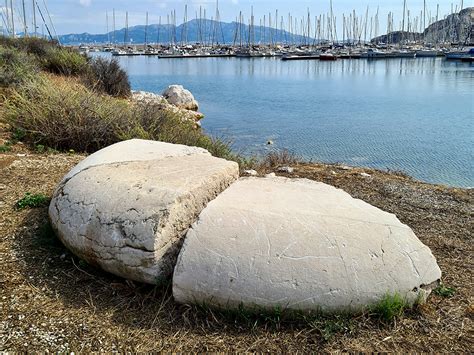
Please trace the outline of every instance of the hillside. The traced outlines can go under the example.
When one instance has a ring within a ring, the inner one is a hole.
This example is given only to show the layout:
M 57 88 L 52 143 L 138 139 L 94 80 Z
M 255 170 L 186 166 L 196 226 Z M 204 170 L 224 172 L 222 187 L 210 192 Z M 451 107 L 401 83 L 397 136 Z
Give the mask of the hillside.
M 424 40 L 427 43 L 447 42 L 458 43 L 464 43 L 468 44 L 474 42 L 473 29 L 474 25 L 474 7 L 469 7 L 456 14 L 450 15 L 444 19 L 436 22 L 427 27 L 423 33 L 395 31 L 372 39 L 372 43 L 398 43 L 402 41 Z

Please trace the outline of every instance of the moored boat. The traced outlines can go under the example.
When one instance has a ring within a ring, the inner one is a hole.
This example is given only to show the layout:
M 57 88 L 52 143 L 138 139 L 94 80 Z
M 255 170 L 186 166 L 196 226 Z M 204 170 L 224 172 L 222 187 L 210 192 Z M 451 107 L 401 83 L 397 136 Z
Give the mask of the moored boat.
M 319 59 L 322 61 L 336 61 L 338 57 L 331 53 L 324 53 L 319 55 Z
M 472 48 L 468 51 L 455 51 L 446 53 L 446 59 L 449 60 L 454 60 L 471 61 L 471 58 L 474 57 L 474 48 Z

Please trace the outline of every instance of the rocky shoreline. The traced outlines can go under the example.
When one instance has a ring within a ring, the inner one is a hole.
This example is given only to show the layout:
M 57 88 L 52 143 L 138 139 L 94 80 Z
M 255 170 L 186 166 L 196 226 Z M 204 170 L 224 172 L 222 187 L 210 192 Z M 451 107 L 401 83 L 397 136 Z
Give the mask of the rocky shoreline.
M 200 126 L 200 120 L 204 118 L 204 115 L 198 111 L 199 106 L 193 95 L 190 92 L 179 85 L 171 85 L 164 91 L 162 95 L 144 91 L 132 91 L 132 101 L 155 105 L 160 109 L 171 112 L 182 118 L 184 120 L 190 121 L 194 123 L 198 126 Z

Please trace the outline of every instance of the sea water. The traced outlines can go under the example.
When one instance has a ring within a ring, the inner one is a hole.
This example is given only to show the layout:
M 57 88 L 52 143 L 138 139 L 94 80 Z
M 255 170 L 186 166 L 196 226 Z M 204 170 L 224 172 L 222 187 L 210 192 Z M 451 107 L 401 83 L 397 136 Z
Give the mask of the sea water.
M 202 122 L 203 129 L 212 135 L 232 141 L 236 150 L 247 155 L 259 155 L 270 149 L 286 149 L 307 160 L 402 171 L 416 178 L 424 181 L 462 187 L 474 187 L 474 68 L 473 64 L 447 61 L 443 58 L 394 59 L 376 60 L 357 59 L 332 62 L 314 61 L 282 61 L 278 58 L 256 58 L 252 59 L 230 58 L 170 59 L 141 56 L 120 58 L 121 65 L 129 72 L 132 89 L 160 93 L 170 84 L 180 84 L 191 91 L 199 102 L 201 111 L 205 116 Z M 271 147 L 265 144 L 270 140 L 275 143 Z

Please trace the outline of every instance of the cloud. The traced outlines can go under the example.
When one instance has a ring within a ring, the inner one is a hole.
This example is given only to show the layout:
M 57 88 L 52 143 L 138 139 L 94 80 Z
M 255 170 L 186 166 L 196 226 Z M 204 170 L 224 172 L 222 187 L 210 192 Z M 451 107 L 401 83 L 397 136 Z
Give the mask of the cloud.
M 239 0 L 231 0 L 231 3 L 235 5 L 237 5 L 239 2 Z
M 91 5 L 92 1 L 93 0 L 79 0 L 80 5 L 84 6 L 85 7 L 89 7 Z

